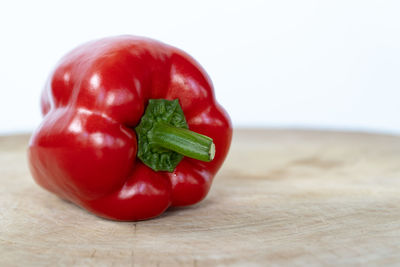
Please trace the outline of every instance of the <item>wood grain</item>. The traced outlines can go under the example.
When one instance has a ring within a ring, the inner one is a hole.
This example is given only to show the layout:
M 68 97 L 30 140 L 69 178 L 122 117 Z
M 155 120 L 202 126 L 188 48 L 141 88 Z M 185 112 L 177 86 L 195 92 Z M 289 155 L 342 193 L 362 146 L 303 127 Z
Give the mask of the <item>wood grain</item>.
M 203 202 L 192 207 L 169 210 L 166 214 L 156 219 L 134 223 L 113 222 L 96 217 L 77 207 L 61 200 L 38 187 L 31 178 L 26 163 L 27 136 L 0 137 L 0 266 L 148 266 L 190 266 L 231 265 L 236 266 L 287 265 L 376 265 L 380 266 L 400 264 L 400 137 L 353 133 L 277 130 L 235 130 L 231 151 L 225 165 L 216 178 L 210 194 Z

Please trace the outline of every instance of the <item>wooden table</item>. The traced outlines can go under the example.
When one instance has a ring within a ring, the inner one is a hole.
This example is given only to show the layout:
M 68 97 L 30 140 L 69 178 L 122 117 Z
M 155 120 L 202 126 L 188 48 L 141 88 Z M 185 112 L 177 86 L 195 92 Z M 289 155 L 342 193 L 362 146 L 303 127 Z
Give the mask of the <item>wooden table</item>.
M 31 178 L 26 163 L 26 151 L 28 136 L 0 137 L 0 265 L 41 266 L 71 265 L 94 266 L 141 266 L 145 265 L 166 266 L 203 266 L 218 265 L 253 266 L 274 264 L 309 265 L 358 265 L 371 264 L 380 266 L 400 264 L 400 137 L 352 133 L 278 130 L 236 130 L 231 150 L 225 165 L 216 178 L 209 196 L 202 202 L 192 207 L 171 210 L 161 217 L 152 220 L 133 223 L 122 223 L 100 219 L 73 205 L 63 201 L 38 187 Z

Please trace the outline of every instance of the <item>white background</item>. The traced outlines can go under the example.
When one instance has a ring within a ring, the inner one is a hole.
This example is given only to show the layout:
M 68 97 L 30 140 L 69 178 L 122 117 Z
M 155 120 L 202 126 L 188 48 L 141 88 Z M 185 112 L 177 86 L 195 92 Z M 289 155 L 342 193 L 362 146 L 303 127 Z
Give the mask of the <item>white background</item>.
M 40 123 L 39 96 L 48 74 L 61 56 L 79 44 L 92 39 L 113 35 L 126 34 L 142 35 L 160 40 L 185 50 L 201 63 L 213 80 L 218 100 L 228 111 L 236 127 L 282 127 L 325 128 L 400 133 L 400 1 L 203 1 L 34 1 L 0 1 L 0 134 L 16 132 L 30 132 Z

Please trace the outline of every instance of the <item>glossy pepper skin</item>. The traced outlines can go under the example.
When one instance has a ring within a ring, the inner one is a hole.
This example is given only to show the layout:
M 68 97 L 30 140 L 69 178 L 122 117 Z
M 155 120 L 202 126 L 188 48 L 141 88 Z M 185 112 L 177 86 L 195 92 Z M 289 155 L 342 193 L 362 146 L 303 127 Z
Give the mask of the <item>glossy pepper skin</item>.
M 195 60 L 181 50 L 154 40 L 131 36 L 120 36 L 97 40 L 80 46 L 62 58 L 51 75 L 44 89 L 41 100 L 41 109 L 44 117 L 40 126 L 32 135 L 28 151 L 29 164 L 32 175 L 38 184 L 62 198 L 70 201 L 101 217 L 117 220 L 128 221 L 148 219 L 161 215 L 169 206 L 185 206 L 194 204 L 200 201 L 207 195 L 214 176 L 222 164 L 228 152 L 232 134 L 232 126 L 227 114 L 215 99 L 211 82 L 208 76 Z M 190 130 L 212 138 L 216 149 L 215 158 L 209 163 L 185 157 L 176 167 L 173 172 L 155 171 L 144 164 L 137 158 L 137 137 L 134 129 L 138 124 L 150 99 L 179 100 Z

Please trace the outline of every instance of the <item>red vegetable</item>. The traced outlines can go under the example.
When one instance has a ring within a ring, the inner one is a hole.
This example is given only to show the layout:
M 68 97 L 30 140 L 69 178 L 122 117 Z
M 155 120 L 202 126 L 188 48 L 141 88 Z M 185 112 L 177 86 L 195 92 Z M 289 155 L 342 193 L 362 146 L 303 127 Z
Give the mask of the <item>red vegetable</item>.
M 102 217 L 118 220 L 141 220 L 158 216 L 171 206 L 184 206 L 197 203 L 207 195 L 214 176 L 226 157 L 231 141 L 232 129 L 229 117 L 215 99 L 211 82 L 205 72 L 196 61 L 182 51 L 154 40 L 129 36 L 123 36 L 93 41 L 76 48 L 62 59 L 50 77 L 42 95 L 41 104 L 44 120 L 31 138 L 28 152 L 30 169 L 36 182 L 46 189 Z

